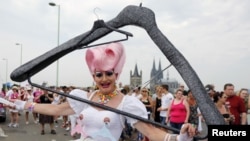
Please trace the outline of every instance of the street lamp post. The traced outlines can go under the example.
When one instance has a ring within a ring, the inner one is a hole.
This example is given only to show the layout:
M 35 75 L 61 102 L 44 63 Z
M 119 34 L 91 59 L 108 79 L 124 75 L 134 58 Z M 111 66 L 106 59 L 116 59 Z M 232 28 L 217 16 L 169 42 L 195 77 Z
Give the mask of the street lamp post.
M 60 5 L 55 4 L 55 3 L 52 2 L 48 4 L 51 6 L 58 6 L 58 26 L 57 41 L 57 46 L 59 46 L 59 41 L 60 37 L 59 39 L 60 35 Z M 56 85 L 58 88 L 59 78 L 59 60 L 57 60 L 57 64 L 56 75 Z
M 6 91 L 7 90 L 7 86 L 8 78 L 8 59 L 7 58 L 3 58 L 4 61 L 6 61 L 6 79 L 5 82 L 6 80 L 5 86 Z
M 22 44 L 20 43 L 16 43 L 16 45 L 20 45 L 21 49 L 20 61 L 20 65 L 22 65 L 22 57 L 23 53 Z

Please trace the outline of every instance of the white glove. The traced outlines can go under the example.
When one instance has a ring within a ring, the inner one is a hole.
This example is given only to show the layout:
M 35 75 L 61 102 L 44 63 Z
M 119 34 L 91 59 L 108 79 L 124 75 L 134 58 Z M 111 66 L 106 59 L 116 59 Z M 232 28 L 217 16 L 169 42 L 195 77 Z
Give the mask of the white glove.
M 0 97 L 0 103 L 2 103 L 8 106 L 13 107 L 15 106 L 15 104 L 5 99 Z
M 19 100 L 15 100 L 14 105 L 15 103 L 15 108 L 16 110 L 20 110 L 20 111 L 24 110 L 26 102 L 26 101 Z
M 189 135 L 193 132 L 189 132 L 188 126 L 189 128 L 190 126 L 190 124 L 187 125 L 183 124 L 181 128 L 180 134 L 177 136 L 177 141 L 192 141 L 193 137 L 192 137 Z
M 188 133 L 186 132 L 184 133 L 180 133 L 177 137 L 177 141 L 192 141 L 193 137 L 188 136 Z

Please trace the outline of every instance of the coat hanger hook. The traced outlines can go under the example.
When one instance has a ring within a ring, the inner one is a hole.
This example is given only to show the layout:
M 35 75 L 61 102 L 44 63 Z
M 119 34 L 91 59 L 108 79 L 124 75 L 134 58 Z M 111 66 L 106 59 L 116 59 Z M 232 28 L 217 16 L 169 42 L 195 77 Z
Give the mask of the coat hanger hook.
M 141 0 L 141 2 L 139 6 L 140 7 L 142 7 L 143 0 Z
M 99 18 L 99 17 L 97 13 L 96 12 L 97 9 L 102 10 L 100 8 L 96 7 L 96 9 L 95 7 L 93 11 L 97 18 L 98 20 Z

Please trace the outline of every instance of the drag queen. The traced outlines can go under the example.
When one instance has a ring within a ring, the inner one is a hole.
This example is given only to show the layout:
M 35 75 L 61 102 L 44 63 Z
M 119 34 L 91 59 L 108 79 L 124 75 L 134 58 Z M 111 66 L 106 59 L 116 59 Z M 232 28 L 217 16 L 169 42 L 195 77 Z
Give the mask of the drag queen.
M 98 89 L 96 91 L 88 93 L 88 92 L 78 89 L 72 90 L 69 94 L 98 103 L 145 118 L 147 118 L 147 112 L 145 106 L 136 98 L 128 95 L 124 95 L 116 88 L 116 82 L 121 74 L 125 61 L 125 49 L 121 43 L 112 43 L 110 44 L 102 45 L 97 47 L 88 49 L 85 57 L 88 68 L 93 78 Z M 15 109 L 28 109 L 35 112 L 48 115 L 66 115 L 79 114 L 78 126 L 72 131 L 81 133 L 81 138 L 77 140 L 85 141 L 89 140 L 96 141 L 118 141 L 124 126 L 124 116 L 113 112 L 101 109 L 73 99 L 68 98 L 68 102 L 59 105 L 47 104 L 41 104 L 30 102 L 24 102 L 19 100 L 15 101 Z M 140 132 L 148 137 L 152 141 L 190 141 L 194 135 L 195 131 L 191 124 L 184 124 L 181 130 L 180 135 L 176 135 L 168 133 L 162 129 L 153 126 L 153 125 L 128 117 L 126 117 L 129 123 Z M 85 81 L 91 81 L 90 79 Z

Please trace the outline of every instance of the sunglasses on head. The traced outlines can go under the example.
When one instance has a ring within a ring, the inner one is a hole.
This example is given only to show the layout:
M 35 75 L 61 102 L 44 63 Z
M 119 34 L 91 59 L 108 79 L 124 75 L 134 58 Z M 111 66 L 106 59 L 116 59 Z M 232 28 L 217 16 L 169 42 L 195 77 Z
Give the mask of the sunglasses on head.
M 112 70 L 108 71 L 100 72 L 99 71 L 95 72 L 95 74 L 94 75 L 99 78 L 101 78 L 104 74 L 105 72 L 105 75 L 109 77 L 113 75 L 114 73 L 114 71 Z

